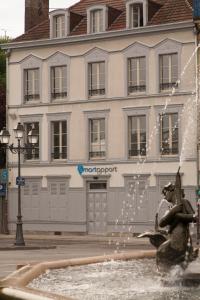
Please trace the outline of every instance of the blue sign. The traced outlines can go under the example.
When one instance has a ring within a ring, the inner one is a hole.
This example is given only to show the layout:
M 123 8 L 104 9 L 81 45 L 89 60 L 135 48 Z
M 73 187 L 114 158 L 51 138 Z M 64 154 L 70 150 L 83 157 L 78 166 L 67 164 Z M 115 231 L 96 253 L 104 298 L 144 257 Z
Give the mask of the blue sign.
M 200 1 L 198 0 L 193 0 L 193 15 L 195 19 L 199 19 L 200 17 Z
M 25 186 L 25 178 L 21 177 L 17 176 L 19 177 L 16 177 L 16 185 L 21 186 Z
M 1 172 L 0 181 L 3 183 L 8 181 L 8 170 L 7 169 L 3 169 Z
M 6 196 L 6 184 L 0 184 L 0 196 Z
M 84 171 L 84 166 L 80 164 L 77 166 L 77 169 L 80 175 L 82 175 L 82 174 Z

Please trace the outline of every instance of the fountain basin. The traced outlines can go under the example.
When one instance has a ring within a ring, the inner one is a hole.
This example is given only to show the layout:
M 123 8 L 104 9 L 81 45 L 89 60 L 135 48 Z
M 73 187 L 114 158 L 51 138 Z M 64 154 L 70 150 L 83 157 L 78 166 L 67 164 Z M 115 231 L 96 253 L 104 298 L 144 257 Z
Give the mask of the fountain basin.
M 1 286 L 0 295 L 0 299 L 35 299 L 33 295 L 38 295 L 44 299 L 73 299 L 66 296 L 57 295 L 54 293 L 44 291 L 40 291 L 35 288 L 27 288 L 28 284 L 36 278 L 43 274 L 48 270 L 61 269 L 74 266 L 79 266 L 106 262 L 110 261 L 121 260 L 126 261 L 135 259 L 154 258 L 156 252 L 153 250 L 145 250 L 143 251 L 135 251 L 117 254 L 101 256 L 85 258 L 64 260 L 49 262 L 44 262 L 33 265 L 27 265 L 21 268 L 7 277 L 0 281 L 0 288 Z M 30 298 L 20 298 L 19 293 L 24 293 L 29 294 Z

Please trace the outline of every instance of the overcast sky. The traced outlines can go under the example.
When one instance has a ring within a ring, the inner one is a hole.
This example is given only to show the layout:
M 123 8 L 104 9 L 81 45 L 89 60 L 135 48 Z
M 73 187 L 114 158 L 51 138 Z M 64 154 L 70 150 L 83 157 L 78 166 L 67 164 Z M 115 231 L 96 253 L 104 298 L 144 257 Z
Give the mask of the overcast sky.
M 24 30 L 24 12 L 25 0 L 0 0 L 0 36 L 4 36 L 5 34 L 8 36 L 13 38 L 22 34 L 23 34 Z M 50 8 L 66 8 L 79 1 L 80 0 L 51 0 L 49 1 L 50 5 Z

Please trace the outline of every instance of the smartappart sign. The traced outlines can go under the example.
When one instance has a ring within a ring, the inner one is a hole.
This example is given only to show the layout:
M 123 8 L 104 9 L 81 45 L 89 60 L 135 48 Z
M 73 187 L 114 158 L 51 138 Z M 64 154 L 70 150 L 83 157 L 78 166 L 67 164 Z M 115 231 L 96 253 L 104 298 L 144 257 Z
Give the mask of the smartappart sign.
M 112 173 L 116 173 L 117 171 L 117 167 L 95 167 L 97 166 L 91 167 L 86 167 L 80 164 L 77 167 L 77 169 L 80 175 L 86 174 L 89 175 L 87 174 L 96 175 L 108 175 Z

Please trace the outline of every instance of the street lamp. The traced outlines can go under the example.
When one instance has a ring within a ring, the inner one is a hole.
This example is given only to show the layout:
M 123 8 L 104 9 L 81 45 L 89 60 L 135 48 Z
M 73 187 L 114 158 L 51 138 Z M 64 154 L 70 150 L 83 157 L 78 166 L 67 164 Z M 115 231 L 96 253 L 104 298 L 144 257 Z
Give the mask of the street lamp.
M 21 140 L 23 139 L 24 135 L 24 126 L 20 123 L 18 123 L 16 127 L 16 128 L 13 129 L 15 136 L 18 142 L 17 146 L 12 145 L 14 144 L 9 145 L 9 140 L 10 136 L 9 131 L 4 128 L 0 133 L 0 142 L 3 146 L 5 149 L 9 149 L 13 154 L 18 154 L 18 183 L 16 179 L 16 183 L 18 186 L 18 212 L 16 224 L 16 236 L 15 245 L 18 246 L 25 246 L 25 244 L 23 236 L 23 229 L 22 224 L 23 226 L 21 211 L 21 185 L 23 185 L 21 175 L 21 154 L 25 153 L 29 150 L 34 149 L 35 144 L 37 144 L 38 140 L 38 136 L 37 132 L 34 127 L 29 131 L 28 136 L 28 140 L 29 144 L 24 144 L 24 146 L 21 146 Z

